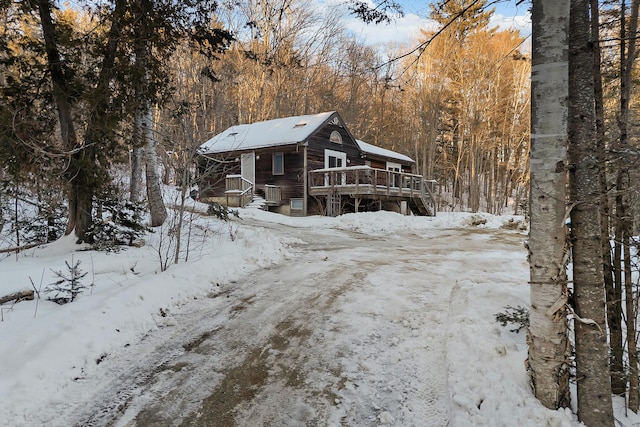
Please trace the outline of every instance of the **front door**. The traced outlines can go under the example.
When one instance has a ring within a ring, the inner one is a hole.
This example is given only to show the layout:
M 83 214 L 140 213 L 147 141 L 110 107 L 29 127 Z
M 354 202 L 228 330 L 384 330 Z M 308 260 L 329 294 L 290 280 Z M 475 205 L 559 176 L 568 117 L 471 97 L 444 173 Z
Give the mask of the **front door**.
M 327 149 L 325 151 L 325 169 L 332 168 L 341 168 L 346 167 L 347 159 L 346 153 L 336 151 Z M 346 185 L 346 174 L 342 173 L 344 174 L 340 174 L 339 181 L 341 182 L 336 182 L 337 185 Z M 328 186 L 329 184 L 329 178 L 328 174 L 325 174 L 325 185 Z
M 395 188 L 399 187 L 400 181 L 401 164 L 391 162 L 387 162 L 387 170 L 392 172 L 390 175 L 390 184 L 389 182 L 390 187 Z
M 255 155 L 254 151 L 249 153 L 243 154 L 241 156 L 241 176 L 252 184 L 255 190 Z

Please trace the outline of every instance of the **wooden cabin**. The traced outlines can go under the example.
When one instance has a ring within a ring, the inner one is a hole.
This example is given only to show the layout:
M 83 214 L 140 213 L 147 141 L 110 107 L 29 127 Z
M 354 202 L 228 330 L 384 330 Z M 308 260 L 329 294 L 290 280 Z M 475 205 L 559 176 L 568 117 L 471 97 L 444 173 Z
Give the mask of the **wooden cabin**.
M 435 215 L 435 204 L 427 181 L 412 172 L 416 162 L 407 156 L 355 139 L 337 112 L 326 112 L 318 114 L 291 117 L 233 126 L 201 145 L 201 156 L 198 169 L 201 176 L 200 199 L 212 201 L 231 207 L 259 206 L 272 211 L 294 216 L 304 216 L 314 214 L 335 216 L 343 213 L 382 209 L 422 215 Z

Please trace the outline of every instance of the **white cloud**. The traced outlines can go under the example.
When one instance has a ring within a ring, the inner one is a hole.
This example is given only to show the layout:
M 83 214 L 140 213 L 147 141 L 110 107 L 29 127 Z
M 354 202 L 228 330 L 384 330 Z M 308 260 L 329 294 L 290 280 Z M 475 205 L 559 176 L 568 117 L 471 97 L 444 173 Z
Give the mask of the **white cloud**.
M 528 12 L 524 15 L 507 16 L 500 14 L 494 14 L 490 21 L 490 26 L 494 27 L 495 26 L 503 30 L 510 29 L 515 29 L 519 31 L 524 36 L 528 36 L 531 32 L 531 14 Z
M 420 29 L 431 30 L 435 27 L 433 20 L 413 14 L 408 14 L 389 23 L 375 24 L 366 24 L 360 20 L 354 17 L 349 17 L 345 19 L 346 28 L 357 37 L 363 40 L 368 44 L 406 43 L 410 42 L 418 37 L 420 33 Z
M 357 18 L 350 16 L 345 16 L 344 21 L 346 28 L 363 41 L 368 44 L 385 44 L 389 43 L 400 44 L 410 43 L 416 40 L 420 34 L 420 29 L 431 30 L 435 29 L 435 24 L 433 20 L 415 14 L 409 13 L 402 17 L 395 19 L 390 23 L 376 24 L 366 24 Z M 531 33 L 531 15 L 527 11 L 526 15 L 506 16 L 502 14 L 494 14 L 490 21 L 490 27 L 497 27 L 502 30 L 511 29 L 516 29 L 525 37 Z

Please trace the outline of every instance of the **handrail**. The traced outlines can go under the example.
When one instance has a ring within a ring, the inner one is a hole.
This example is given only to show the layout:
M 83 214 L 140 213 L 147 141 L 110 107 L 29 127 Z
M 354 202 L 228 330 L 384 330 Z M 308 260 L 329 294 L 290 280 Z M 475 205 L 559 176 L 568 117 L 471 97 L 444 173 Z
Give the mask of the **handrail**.
M 341 191 L 345 194 L 403 197 L 415 200 L 419 198 L 424 206 L 431 211 L 430 214 L 435 215 L 435 201 L 429 186 L 431 180 L 426 180 L 420 175 L 374 168 L 367 166 L 348 167 L 317 169 L 309 172 L 309 185 L 310 191 L 321 194 L 327 191 Z
M 227 175 L 225 181 L 225 193 L 227 196 L 227 206 L 229 196 L 238 197 L 239 207 L 243 208 L 249 203 L 253 197 L 253 190 L 254 184 L 250 181 L 240 175 Z

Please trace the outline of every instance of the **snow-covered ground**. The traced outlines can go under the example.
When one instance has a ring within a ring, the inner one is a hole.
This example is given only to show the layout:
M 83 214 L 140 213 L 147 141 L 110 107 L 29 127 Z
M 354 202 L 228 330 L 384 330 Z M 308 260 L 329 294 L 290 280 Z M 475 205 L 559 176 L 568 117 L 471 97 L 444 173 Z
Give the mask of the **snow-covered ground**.
M 268 340 L 268 355 L 256 354 L 253 361 L 277 369 L 274 359 L 296 357 L 298 373 L 290 388 L 316 390 L 315 399 L 328 390 L 331 396 L 330 408 L 313 407 L 315 401 L 304 394 L 275 401 L 268 384 L 251 394 L 256 407 L 245 405 L 235 412 L 238 425 L 257 425 L 254 420 L 265 420 L 263 425 L 300 425 L 301 420 L 324 416 L 323 425 L 332 425 L 569 426 L 578 425 L 570 410 L 549 411 L 540 405 L 529 390 L 524 364 L 526 349 L 524 330 L 517 334 L 495 322 L 494 315 L 506 306 L 528 305 L 528 267 L 523 242 L 527 235 L 517 229 L 523 218 L 445 212 L 434 218 L 407 217 L 387 212 L 350 214 L 335 218 L 318 217 L 292 218 L 255 210 L 240 210 L 240 218 L 226 223 L 205 216 L 194 220 L 188 260 L 160 269 L 168 241 L 165 233 L 147 235 L 147 245 L 114 253 L 79 251 L 69 238 L 3 259 L 0 263 L 0 296 L 34 287 L 41 289 L 56 280 L 55 271 L 67 272 L 66 263 L 78 262 L 87 275 L 81 280 L 88 288 L 72 303 L 60 306 L 44 299 L 3 305 L 0 326 L 0 424 L 8 426 L 49 426 L 86 425 L 88 417 L 96 425 L 118 417 L 118 425 L 144 425 L 140 417 L 156 398 L 170 399 L 163 385 L 189 381 L 185 387 L 194 387 L 190 400 L 175 400 L 174 411 L 197 409 L 223 380 L 221 372 L 188 371 L 196 356 L 183 354 L 219 332 L 226 342 L 211 344 L 205 359 L 233 366 L 228 359 L 242 342 Z M 336 253 L 327 250 L 333 238 L 345 246 L 340 257 L 345 266 L 369 262 L 368 272 L 353 278 L 334 268 L 331 298 L 308 285 L 311 280 L 321 280 Z M 295 316 L 283 317 L 289 299 L 331 303 L 336 316 L 299 307 Z M 290 341 L 304 341 L 308 349 L 291 356 L 289 347 L 266 336 L 278 332 Z M 251 316 L 265 316 L 264 330 L 240 321 L 240 313 L 250 305 L 256 310 Z M 279 265 L 294 265 L 301 278 L 299 286 L 289 286 Z M 638 421 L 617 412 L 618 425 L 635 425 Z M 338 385 L 320 367 L 340 369 Z M 412 253 L 428 251 L 430 257 L 416 266 Z M 305 331 L 292 324 L 291 320 L 309 319 Z M 194 386 L 195 375 L 212 387 Z M 403 283 L 393 283 L 404 264 Z M 268 300 L 280 291 L 281 305 Z M 171 361 L 171 369 L 154 365 Z M 295 415 L 283 413 L 288 409 L 298 411 Z M 339 288 L 348 281 L 355 286 Z M 283 415 L 265 414 L 266 409 Z

